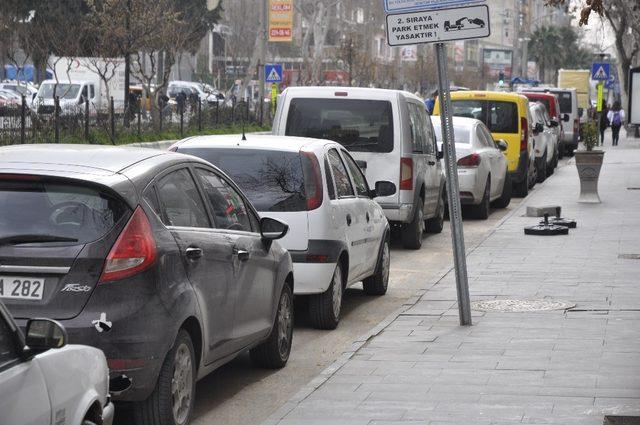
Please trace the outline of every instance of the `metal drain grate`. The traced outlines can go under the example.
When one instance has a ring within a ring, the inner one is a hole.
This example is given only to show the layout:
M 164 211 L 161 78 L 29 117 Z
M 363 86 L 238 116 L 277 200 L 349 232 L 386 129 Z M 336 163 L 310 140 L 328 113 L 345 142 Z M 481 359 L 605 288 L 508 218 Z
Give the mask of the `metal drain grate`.
M 640 190 L 640 187 L 627 187 L 627 190 Z
M 640 254 L 621 254 L 617 257 L 620 259 L 635 260 L 640 260 Z
M 499 300 L 491 300 L 475 301 L 471 303 L 472 309 L 487 312 L 529 312 L 542 311 L 565 310 L 575 307 L 575 303 L 570 303 L 558 301 L 544 300 L 528 300 L 506 299 Z

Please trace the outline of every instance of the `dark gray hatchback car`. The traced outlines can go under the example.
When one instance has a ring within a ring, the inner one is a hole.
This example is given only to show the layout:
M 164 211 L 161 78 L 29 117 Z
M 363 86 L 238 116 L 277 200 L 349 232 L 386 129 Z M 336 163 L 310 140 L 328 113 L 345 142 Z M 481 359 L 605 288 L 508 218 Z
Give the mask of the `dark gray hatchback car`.
M 148 149 L 65 145 L 29 145 L 0 148 L 0 296 L 22 327 L 28 317 L 49 317 L 59 320 L 68 331 L 69 342 L 96 346 L 104 351 L 110 368 L 111 390 L 115 400 L 134 402 L 136 421 L 141 424 L 187 424 L 193 407 L 196 380 L 248 349 L 257 365 L 276 368 L 284 366 L 290 354 L 293 324 L 292 294 L 294 282 L 290 255 L 275 240 L 287 233 L 287 225 L 272 219 L 261 219 L 235 184 L 217 168 L 194 157 Z

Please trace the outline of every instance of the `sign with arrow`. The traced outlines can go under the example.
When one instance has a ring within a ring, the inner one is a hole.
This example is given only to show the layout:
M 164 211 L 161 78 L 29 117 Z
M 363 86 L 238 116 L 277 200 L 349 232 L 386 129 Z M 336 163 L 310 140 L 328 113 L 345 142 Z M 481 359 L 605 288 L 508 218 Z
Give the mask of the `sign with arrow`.
M 591 70 L 591 79 L 598 81 L 608 81 L 610 76 L 610 63 L 593 63 Z
M 270 83 L 281 83 L 283 80 L 283 70 L 281 64 L 265 64 L 265 82 Z

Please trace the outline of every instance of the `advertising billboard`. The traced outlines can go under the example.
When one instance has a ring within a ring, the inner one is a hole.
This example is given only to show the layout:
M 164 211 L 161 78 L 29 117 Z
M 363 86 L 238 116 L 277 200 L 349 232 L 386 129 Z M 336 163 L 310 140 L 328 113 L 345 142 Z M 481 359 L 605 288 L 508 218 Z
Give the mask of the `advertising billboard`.
M 293 0 L 269 0 L 269 19 L 268 40 L 271 42 L 292 42 L 293 24 Z
M 500 72 L 503 72 L 506 79 L 508 80 L 512 79 L 513 60 L 513 51 L 506 49 L 497 49 L 485 48 L 483 51 L 483 76 L 486 78 L 498 78 Z

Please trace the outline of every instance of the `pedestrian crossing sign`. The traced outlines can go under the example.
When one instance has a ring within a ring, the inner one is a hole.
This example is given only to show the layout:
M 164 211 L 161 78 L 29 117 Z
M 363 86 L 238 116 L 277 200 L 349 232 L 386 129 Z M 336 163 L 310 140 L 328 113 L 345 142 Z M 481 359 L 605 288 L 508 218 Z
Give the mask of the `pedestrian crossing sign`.
M 605 81 L 609 80 L 610 74 L 610 63 L 592 63 L 591 78 L 597 81 Z
M 283 78 L 282 65 L 278 64 L 265 64 L 265 82 L 270 83 L 278 83 L 282 82 Z

